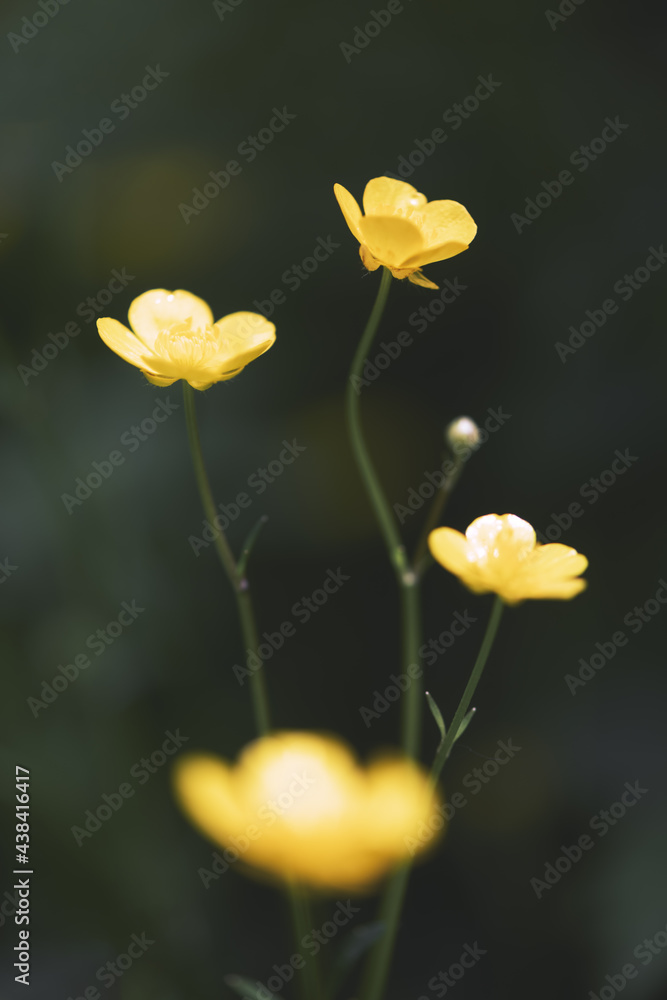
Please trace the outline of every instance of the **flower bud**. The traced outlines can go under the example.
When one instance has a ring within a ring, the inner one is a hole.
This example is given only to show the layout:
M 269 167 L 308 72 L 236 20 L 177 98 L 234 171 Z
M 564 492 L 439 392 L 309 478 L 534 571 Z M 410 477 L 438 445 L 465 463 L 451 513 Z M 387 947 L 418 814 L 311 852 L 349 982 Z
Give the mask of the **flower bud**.
M 480 438 L 480 432 L 476 423 L 470 417 L 464 416 L 458 418 L 450 423 L 445 429 L 444 435 L 446 441 L 452 450 L 456 452 L 462 446 L 469 448 L 474 448 L 479 444 Z

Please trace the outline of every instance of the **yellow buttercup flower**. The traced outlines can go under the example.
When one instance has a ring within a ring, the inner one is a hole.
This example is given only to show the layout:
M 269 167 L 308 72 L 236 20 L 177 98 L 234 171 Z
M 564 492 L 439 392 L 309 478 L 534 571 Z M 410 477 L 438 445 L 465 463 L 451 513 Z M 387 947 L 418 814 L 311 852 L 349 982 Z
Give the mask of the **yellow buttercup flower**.
M 187 291 L 179 290 L 172 292 L 162 289 L 154 289 L 141 295 L 132 302 L 128 313 L 131 330 L 112 318 L 97 319 L 98 331 L 103 341 L 120 357 L 139 368 L 150 382 L 159 386 L 167 386 L 182 378 L 195 389 L 204 390 L 214 383 L 233 378 L 250 362 L 268 350 L 275 341 L 275 326 L 261 315 L 250 312 L 235 312 L 214 323 L 213 315 L 207 303 Z
M 570 599 L 586 588 L 587 582 L 577 577 L 588 567 L 588 560 L 574 549 L 562 544 L 537 544 L 534 528 L 527 522 L 512 514 L 490 514 L 474 519 L 464 534 L 447 527 L 435 529 L 429 536 L 429 545 L 432 555 L 443 567 L 459 577 L 468 588 L 477 593 L 495 592 L 508 604 L 516 604 L 527 599 Z
M 377 177 L 367 183 L 363 197 L 364 215 L 354 197 L 340 184 L 334 184 L 334 192 L 349 228 L 360 244 L 360 256 L 365 267 L 371 272 L 383 265 L 398 279 L 408 278 L 413 284 L 436 289 L 437 285 L 425 278 L 420 269 L 427 264 L 447 259 L 467 249 L 478 229 L 465 207 L 455 201 L 447 200 L 428 202 L 426 197 L 408 183 L 387 177 Z
M 363 769 L 346 746 L 337 739 L 308 732 L 286 731 L 257 739 L 245 748 L 235 766 L 213 756 L 193 754 L 181 758 L 175 769 L 175 789 L 182 808 L 199 829 L 216 843 L 236 853 L 242 861 L 286 882 L 295 882 L 325 890 L 364 890 L 417 850 L 423 850 L 443 822 L 440 813 L 435 814 L 437 799 L 424 772 L 411 760 L 393 757 L 377 760 Z

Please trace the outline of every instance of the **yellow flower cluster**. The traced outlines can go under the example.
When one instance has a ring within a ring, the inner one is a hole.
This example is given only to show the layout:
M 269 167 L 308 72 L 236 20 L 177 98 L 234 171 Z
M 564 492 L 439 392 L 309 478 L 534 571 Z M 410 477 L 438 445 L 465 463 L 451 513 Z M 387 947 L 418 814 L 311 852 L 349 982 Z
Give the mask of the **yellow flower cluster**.
M 441 824 L 431 822 L 440 803 L 428 777 L 417 764 L 402 757 L 385 757 L 363 768 L 340 740 L 305 732 L 279 732 L 250 743 L 234 766 L 210 755 L 195 754 L 182 758 L 175 771 L 176 794 L 186 814 L 215 843 L 238 854 L 244 863 L 282 880 L 328 890 L 363 891 L 407 859 L 424 826 L 433 831 Z M 137 297 L 129 308 L 129 329 L 111 317 L 98 319 L 99 334 L 108 347 L 139 370 L 155 385 L 167 386 L 181 379 L 199 391 L 235 376 L 275 343 L 275 326 L 257 313 L 236 312 L 216 322 L 207 303 L 189 292 L 154 289 Z M 432 531 L 428 540 L 433 557 L 475 593 L 495 592 L 508 605 L 528 599 L 570 599 L 587 586 L 580 576 L 588 564 L 586 558 L 563 544 L 538 545 L 532 525 L 512 514 L 489 514 L 472 521 L 464 535 L 446 526 Z M 428 288 L 438 287 L 422 274 L 421 267 L 463 253 L 475 236 L 477 227 L 464 206 L 450 199 L 430 202 L 410 184 L 385 177 L 375 177 L 365 187 L 362 212 L 354 197 L 338 183 L 333 189 L 348 226 L 360 245 L 360 257 L 368 271 L 386 266 L 394 277 Z

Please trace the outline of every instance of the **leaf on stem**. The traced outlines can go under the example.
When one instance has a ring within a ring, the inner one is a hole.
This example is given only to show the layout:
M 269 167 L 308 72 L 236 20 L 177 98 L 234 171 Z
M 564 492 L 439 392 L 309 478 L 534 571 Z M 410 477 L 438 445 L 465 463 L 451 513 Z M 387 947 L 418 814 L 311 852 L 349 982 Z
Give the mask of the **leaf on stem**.
M 252 529 L 247 537 L 242 549 L 241 555 L 237 567 L 237 574 L 241 580 L 245 575 L 247 564 L 253 548 L 261 529 L 268 520 L 268 515 L 262 515 Z
M 472 708 L 463 719 L 460 725 L 454 741 L 455 742 L 461 737 L 467 728 L 473 717 L 476 712 L 476 708 Z
M 443 717 L 441 712 L 435 701 L 431 695 L 427 690 L 425 694 L 430 710 L 441 734 L 441 739 L 444 740 L 446 735 L 446 729 Z M 463 731 L 459 730 L 459 735 Z
M 375 943 L 386 929 L 385 921 L 377 921 L 356 928 L 349 933 L 343 941 L 334 962 L 330 977 L 331 994 L 335 995 L 342 986 L 347 976 L 351 971 L 353 967 Z

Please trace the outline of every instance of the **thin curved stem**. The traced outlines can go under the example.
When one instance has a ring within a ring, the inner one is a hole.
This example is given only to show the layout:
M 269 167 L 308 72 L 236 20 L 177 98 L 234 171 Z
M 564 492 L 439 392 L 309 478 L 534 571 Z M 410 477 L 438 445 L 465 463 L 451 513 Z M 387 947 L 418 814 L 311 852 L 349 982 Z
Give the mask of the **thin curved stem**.
M 365 443 L 361 426 L 360 403 L 360 386 L 362 382 L 362 369 L 376 333 L 386 304 L 392 279 L 390 269 L 384 268 L 375 303 L 353 359 L 348 380 L 346 406 L 349 432 L 355 457 L 382 532 L 391 562 L 395 569 L 401 583 L 401 576 L 408 568 L 407 557 L 396 525 L 394 516 L 385 497 Z
M 421 638 L 420 594 L 418 577 L 411 567 L 392 511 L 386 499 L 368 452 L 362 432 L 359 395 L 362 369 L 376 333 L 387 299 L 392 276 L 390 271 L 385 268 L 375 302 L 352 363 L 347 390 L 347 416 L 353 451 L 381 530 L 391 563 L 394 568 L 400 592 L 402 625 L 402 657 L 403 669 L 410 682 L 402 701 L 402 744 L 406 754 L 413 758 L 419 756 L 422 713 L 422 683 L 408 668 L 419 663 L 419 650 Z M 361 995 L 365 1000 L 380 1000 L 387 981 L 401 911 L 410 873 L 410 865 L 405 865 L 394 873 L 386 888 L 380 905 L 379 918 L 385 925 L 384 933 L 370 953 L 363 980 Z
M 434 561 L 428 549 L 428 538 L 432 530 L 437 527 L 447 503 L 453 492 L 463 470 L 464 462 L 460 456 L 454 456 L 454 468 L 451 474 L 445 478 L 442 486 L 436 494 L 419 538 L 415 551 L 413 562 L 414 572 L 421 577 Z
M 258 650 L 259 644 L 247 575 L 240 572 L 224 532 L 216 526 L 216 509 L 203 457 L 196 413 L 194 390 L 184 379 L 183 383 L 185 415 L 190 448 L 196 479 L 205 515 L 215 533 L 214 543 L 221 565 L 234 591 L 245 646 L 261 661 Z M 269 705 L 263 670 L 262 665 L 251 673 L 250 683 L 256 727 L 260 735 L 265 735 L 270 729 Z

